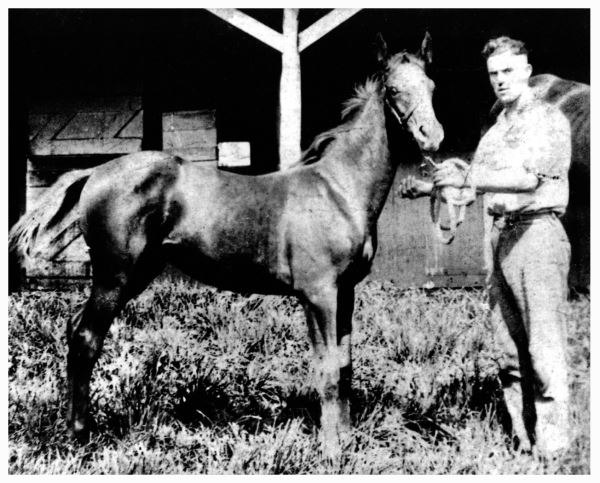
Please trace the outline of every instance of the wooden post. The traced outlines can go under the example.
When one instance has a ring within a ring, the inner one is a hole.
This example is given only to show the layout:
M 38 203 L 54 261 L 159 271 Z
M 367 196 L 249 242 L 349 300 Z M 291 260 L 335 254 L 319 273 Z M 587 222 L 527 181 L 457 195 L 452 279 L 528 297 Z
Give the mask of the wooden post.
M 337 27 L 342 23 L 360 11 L 360 9 L 355 9 L 343 8 L 341 9 L 335 9 L 330 12 L 300 33 L 298 42 L 300 53 L 309 46 Z
M 225 21 L 243 31 L 262 42 L 281 52 L 283 50 L 281 34 L 246 14 L 237 9 L 229 8 L 207 8 L 206 10 Z
M 301 83 L 300 56 L 298 46 L 298 9 L 285 8 L 283 15 L 283 43 L 280 88 L 279 148 L 279 155 L 280 169 L 285 169 L 298 160 L 301 154 L 300 144 L 301 138 Z
M 359 11 L 361 9 L 334 9 L 301 33 L 298 32 L 298 21 L 299 9 L 283 8 L 283 35 L 237 9 L 227 8 L 207 8 L 208 11 L 282 53 L 282 65 L 280 82 L 279 123 L 279 169 L 285 169 L 298 160 L 301 154 L 300 144 L 301 140 L 301 85 L 300 52 L 315 42 Z

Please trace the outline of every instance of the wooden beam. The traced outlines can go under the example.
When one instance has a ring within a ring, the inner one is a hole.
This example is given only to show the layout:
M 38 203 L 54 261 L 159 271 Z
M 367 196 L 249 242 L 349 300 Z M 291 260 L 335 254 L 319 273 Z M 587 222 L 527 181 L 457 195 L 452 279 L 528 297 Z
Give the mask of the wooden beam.
M 279 169 L 285 169 L 299 159 L 301 154 L 300 144 L 301 138 L 301 85 L 300 52 L 318 40 L 352 16 L 361 9 L 335 9 L 323 17 L 299 34 L 298 29 L 298 21 L 299 9 L 285 8 L 283 14 L 283 35 L 236 9 L 226 8 L 207 8 L 208 11 L 282 53 L 282 65 L 280 85 L 279 122 Z
M 299 51 L 301 52 L 308 47 L 345 21 L 362 9 L 335 9 L 327 14 L 300 33 L 299 38 Z
M 237 9 L 229 8 L 206 8 L 206 10 L 264 43 L 281 52 L 283 51 L 283 36 L 278 32 L 265 25 L 253 18 Z
M 280 108 L 279 131 L 279 169 L 285 169 L 298 160 L 301 154 L 301 83 L 300 56 L 298 48 L 298 9 L 285 8 L 283 15 L 283 38 L 282 65 L 280 85 Z

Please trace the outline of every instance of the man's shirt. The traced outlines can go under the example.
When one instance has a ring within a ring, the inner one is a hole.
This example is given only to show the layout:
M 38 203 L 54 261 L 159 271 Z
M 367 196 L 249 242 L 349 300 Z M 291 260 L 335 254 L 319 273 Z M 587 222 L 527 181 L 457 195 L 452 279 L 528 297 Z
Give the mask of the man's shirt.
M 490 214 L 501 214 L 552 210 L 561 215 L 565 212 L 569 197 L 568 174 L 571 156 L 571 136 L 570 125 L 566 117 L 557 108 L 534 97 L 530 98 L 508 117 L 505 109 L 500 113 L 496 122 L 481 139 L 473 160 L 473 170 L 482 165 L 488 171 L 512 169 L 516 168 L 535 174 L 539 181 L 535 191 L 523 193 L 485 193 L 485 202 Z

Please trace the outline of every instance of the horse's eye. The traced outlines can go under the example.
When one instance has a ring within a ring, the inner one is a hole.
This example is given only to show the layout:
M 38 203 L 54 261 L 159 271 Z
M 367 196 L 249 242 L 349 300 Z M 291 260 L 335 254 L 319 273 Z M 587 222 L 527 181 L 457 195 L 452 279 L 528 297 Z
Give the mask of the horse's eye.
M 396 96 L 399 92 L 399 91 L 396 87 L 390 86 L 389 86 L 387 90 L 392 96 Z

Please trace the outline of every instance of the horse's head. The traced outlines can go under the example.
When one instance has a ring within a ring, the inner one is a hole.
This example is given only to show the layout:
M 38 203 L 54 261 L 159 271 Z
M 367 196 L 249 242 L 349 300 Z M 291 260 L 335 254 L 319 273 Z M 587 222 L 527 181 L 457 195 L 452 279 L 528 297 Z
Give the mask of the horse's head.
M 378 59 L 382 68 L 385 93 L 385 99 L 398 121 L 411 133 L 422 151 L 436 151 L 444 137 L 444 130 L 435 115 L 432 102 L 434 83 L 426 74 L 426 66 L 431 63 L 432 56 L 431 49 L 431 36 L 426 32 L 419 53 L 413 54 L 405 51 L 389 56 L 385 42 L 382 37 L 378 35 Z

